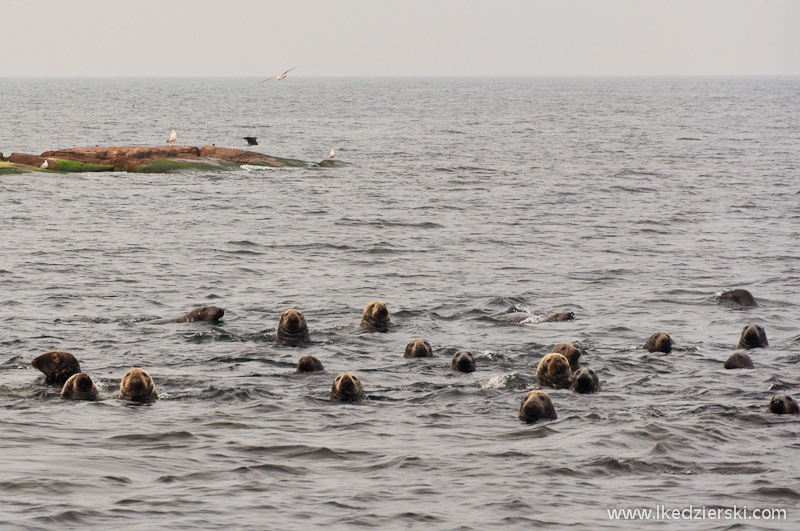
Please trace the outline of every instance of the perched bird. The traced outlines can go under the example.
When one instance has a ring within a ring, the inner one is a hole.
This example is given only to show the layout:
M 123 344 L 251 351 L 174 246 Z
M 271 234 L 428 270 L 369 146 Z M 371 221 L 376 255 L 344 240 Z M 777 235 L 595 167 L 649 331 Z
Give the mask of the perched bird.
M 273 79 L 279 80 L 283 80 L 287 75 L 290 71 L 291 71 L 298 67 L 294 67 L 285 71 L 281 74 L 280 75 L 271 77 L 259 83 L 263 83 Z
M 257 138 L 258 137 L 252 137 L 248 136 L 246 137 L 242 137 L 247 141 L 248 145 L 258 145 Z
M 332 148 L 328 155 L 328 158 L 333 159 L 335 156 L 335 150 L 333 149 Z
M 43 169 L 47 169 L 49 166 L 49 164 L 47 160 L 45 160 L 41 165 L 40 167 Z
M 172 143 L 176 141 L 177 137 L 177 130 L 173 129 L 172 129 L 171 133 L 167 141 L 167 143 Z

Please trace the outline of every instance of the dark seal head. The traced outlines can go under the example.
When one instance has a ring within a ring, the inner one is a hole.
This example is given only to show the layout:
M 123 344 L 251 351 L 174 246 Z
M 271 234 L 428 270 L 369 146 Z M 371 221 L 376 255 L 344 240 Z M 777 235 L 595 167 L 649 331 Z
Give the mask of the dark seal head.
M 351 373 L 343 373 L 338 376 L 334 380 L 329 398 L 331 401 L 354 402 L 364 400 L 366 396 L 359 378 L 355 375 Z
M 361 327 L 370 328 L 379 331 L 386 331 L 390 322 L 390 315 L 387 306 L 381 301 L 376 300 L 367 304 L 362 314 L 360 325 Z
M 150 375 L 145 371 L 139 368 L 133 368 L 122 379 L 120 387 L 119 399 L 135 401 L 152 401 L 158 398 L 154 383 Z
M 564 355 L 557 353 L 550 353 L 543 357 L 540 361 L 537 368 L 537 378 L 540 386 L 561 389 L 570 388 L 572 374 L 568 360 Z
M 726 369 L 754 369 L 754 365 L 752 360 L 750 356 L 745 353 L 741 352 L 733 352 L 727 359 L 724 363 L 723 367 Z
M 407 344 L 404 354 L 404 358 L 433 357 L 432 349 L 428 341 L 421 339 L 415 339 Z
M 742 289 L 735 289 L 723 292 L 719 294 L 719 298 L 729 300 L 743 306 L 750 307 L 757 307 L 758 305 L 754 297 L 748 290 Z
M 520 420 L 524 422 L 531 423 L 541 420 L 555 420 L 557 415 L 551 399 L 547 393 L 538 390 L 534 390 L 527 393 L 522 399 L 518 415 Z
M 644 348 L 651 352 L 658 352 L 669 353 L 674 343 L 669 335 L 663 332 L 656 332 L 650 336 L 644 345 Z
M 573 376 L 572 383 L 570 387 L 573 391 L 580 393 L 596 393 L 600 391 L 600 383 L 597 374 L 591 368 L 580 368 Z
M 547 317 L 543 322 L 562 321 L 569 321 L 574 320 L 574 313 L 569 311 L 564 312 L 554 313 Z
M 86 373 L 78 373 L 73 375 L 65 382 L 60 395 L 62 399 L 87 400 L 95 400 L 98 395 L 98 391 L 91 378 Z
M 800 409 L 796 401 L 790 395 L 775 395 L 771 400 L 768 407 L 768 412 L 775 414 L 800 414 Z
M 277 342 L 284 345 L 295 346 L 310 341 L 310 336 L 306 321 L 303 313 L 295 309 L 288 309 L 281 315 L 277 330 Z
M 564 355 L 568 359 L 572 372 L 578 369 L 580 365 L 580 358 L 583 352 L 571 343 L 563 342 L 555 345 L 551 351 Z
M 764 328 L 760 325 L 754 324 L 746 325 L 741 334 L 737 348 L 749 349 L 769 346 L 769 345 Z
M 309 372 L 323 371 L 324 367 L 320 360 L 315 357 L 310 355 L 305 356 L 301 357 L 297 365 L 296 372 L 300 373 Z
M 450 369 L 466 373 L 474 372 L 476 370 L 476 366 L 473 355 L 467 351 L 459 351 L 455 353 L 451 363 Z
M 45 353 L 33 359 L 31 363 L 33 367 L 45 374 L 45 383 L 52 385 L 62 385 L 73 375 L 81 372 L 80 366 L 78 360 L 69 352 L 58 350 L 54 350 Z
M 199 307 L 178 318 L 159 321 L 155 324 L 178 323 L 199 322 L 203 321 L 208 322 L 215 322 L 221 320 L 225 312 L 224 309 L 214 306 L 209 305 Z

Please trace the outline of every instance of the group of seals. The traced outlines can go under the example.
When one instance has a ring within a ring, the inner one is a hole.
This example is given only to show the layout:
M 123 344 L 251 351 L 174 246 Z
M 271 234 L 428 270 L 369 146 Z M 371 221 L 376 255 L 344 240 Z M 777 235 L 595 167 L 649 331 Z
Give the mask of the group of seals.
M 32 366 L 44 374 L 46 383 L 50 385 L 62 385 L 61 398 L 77 400 L 95 400 L 98 396 L 98 390 L 90 376 L 85 373 L 81 372 L 79 363 L 75 356 L 68 352 L 59 350 L 53 350 L 36 357 L 31 362 Z M 142 402 L 155 400 L 158 398 L 152 378 L 146 371 L 138 368 L 133 368 L 122 378 L 118 398 L 126 400 Z

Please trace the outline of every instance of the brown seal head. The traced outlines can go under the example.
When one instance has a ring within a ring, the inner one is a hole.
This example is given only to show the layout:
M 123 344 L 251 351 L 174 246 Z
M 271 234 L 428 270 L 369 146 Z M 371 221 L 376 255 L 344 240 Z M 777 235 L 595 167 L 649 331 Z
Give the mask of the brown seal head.
M 748 354 L 741 352 L 733 352 L 727 359 L 724 363 L 723 367 L 726 369 L 754 369 L 754 365 L 752 359 Z
M 670 336 L 663 332 L 656 332 L 650 336 L 644 345 L 644 348 L 651 352 L 658 352 L 669 353 L 674 343 Z
M 404 358 L 433 357 L 432 349 L 428 341 L 421 339 L 415 339 L 407 344 L 404 354 Z
M 359 378 L 355 375 L 351 373 L 343 373 L 335 378 L 330 392 L 329 400 L 333 401 L 354 402 L 364 400 L 366 396 Z
M 360 325 L 362 327 L 384 332 L 387 330 L 390 323 L 390 315 L 387 306 L 382 301 L 376 300 L 367 304 L 362 314 Z
M 574 391 L 580 393 L 596 393 L 600 391 L 600 383 L 597 374 L 591 368 L 580 368 L 573 376 L 570 388 Z
M 451 362 L 451 370 L 467 373 L 473 372 L 476 370 L 476 366 L 473 355 L 467 351 L 457 351 L 455 354 Z
M 315 357 L 310 355 L 307 355 L 300 358 L 297 365 L 296 372 L 301 373 L 306 372 L 310 372 L 323 371 L 324 367 L 320 360 Z
M 551 351 L 564 355 L 568 360 L 572 371 L 576 371 L 580 365 L 579 360 L 583 352 L 572 344 L 573 343 L 562 342 L 555 345 Z
M 540 361 L 537 368 L 537 378 L 540 386 L 560 389 L 570 387 L 572 375 L 568 359 L 563 355 L 558 353 L 550 353 L 543 357 Z
M 152 401 L 158 398 L 154 383 L 150 375 L 145 371 L 139 368 L 133 368 L 122 379 L 120 387 L 119 399 L 137 401 Z
M 532 423 L 541 420 L 553 420 L 557 419 L 557 415 L 551 399 L 548 394 L 543 391 L 533 390 L 523 396 L 521 403 L 518 416 L 520 420 L 528 423 Z
M 60 395 L 62 399 L 87 400 L 95 400 L 98 395 L 98 391 L 89 375 L 82 373 L 78 373 L 73 375 L 65 382 Z
M 181 323 L 205 321 L 208 322 L 214 322 L 219 321 L 223 316 L 226 310 L 215 306 L 207 305 L 209 306 L 202 306 L 194 309 L 181 317 L 174 319 L 160 321 L 156 324 L 173 323 Z
M 757 307 L 758 305 L 754 297 L 748 290 L 742 289 L 735 289 L 723 292 L 718 295 L 721 299 L 729 300 L 743 306 L 750 307 Z
M 768 407 L 768 412 L 775 414 L 800 414 L 800 409 L 796 401 L 790 395 L 775 395 L 771 400 Z
M 574 313 L 570 311 L 565 311 L 567 312 L 554 313 L 547 317 L 543 322 L 562 321 L 569 321 L 574 320 Z
M 311 341 L 306 321 L 303 313 L 295 309 L 288 309 L 281 315 L 277 330 L 277 342 L 284 345 L 295 346 Z
M 737 348 L 749 349 L 769 346 L 765 331 L 765 330 L 761 325 L 755 324 L 752 324 L 745 326 L 741 334 Z
M 45 374 L 45 383 L 53 385 L 62 385 L 73 375 L 81 372 L 80 366 L 78 360 L 69 352 L 58 350 L 54 350 L 45 353 L 33 359 L 31 363 L 33 367 Z

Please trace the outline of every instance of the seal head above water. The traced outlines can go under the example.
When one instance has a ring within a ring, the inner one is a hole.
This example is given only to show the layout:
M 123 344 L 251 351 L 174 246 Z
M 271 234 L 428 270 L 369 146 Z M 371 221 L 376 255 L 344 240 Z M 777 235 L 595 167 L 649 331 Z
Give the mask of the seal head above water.
M 722 366 L 726 369 L 754 369 L 754 365 L 752 360 L 750 356 L 742 352 L 733 352 L 727 359 Z
M 540 386 L 561 389 L 570 387 L 572 374 L 569 363 L 566 357 L 558 353 L 550 353 L 543 357 L 540 361 L 537 368 L 537 378 Z
M 303 313 L 295 309 L 288 309 L 281 315 L 277 329 L 277 342 L 284 345 L 293 346 L 297 346 L 310 340 L 309 330 Z
M 656 332 L 650 336 L 644 345 L 644 348 L 651 352 L 658 352 L 669 353 L 674 343 L 670 336 L 663 332 Z
M 45 383 L 52 385 L 62 385 L 73 375 L 81 372 L 80 366 L 78 360 L 69 352 L 58 350 L 54 350 L 45 353 L 33 359 L 31 363 L 33 367 L 45 374 Z
M 576 392 L 585 394 L 590 393 L 596 393 L 600 391 L 600 383 L 597 374 L 591 368 L 580 368 L 573 376 L 570 388 Z
M 574 320 L 574 313 L 570 311 L 564 311 L 566 312 L 554 313 L 547 317 L 543 322 L 564 321 L 569 321 Z
M 723 292 L 718 295 L 721 299 L 725 299 L 746 307 L 757 307 L 758 305 L 754 297 L 748 290 L 742 289 L 735 289 Z
M 381 301 L 377 300 L 367 304 L 362 314 L 360 325 L 361 327 L 384 332 L 387 330 L 390 322 L 390 315 L 386 304 Z
M 768 412 L 775 414 L 800 414 L 800 409 L 796 401 L 790 395 L 775 395 L 771 400 L 768 407 Z
M 551 351 L 552 352 L 559 353 L 565 356 L 568 360 L 572 371 L 576 371 L 580 365 L 580 358 L 583 352 L 571 343 L 566 342 L 562 342 L 555 345 Z
M 554 420 L 558 417 L 551 399 L 548 394 L 543 391 L 533 390 L 524 395 L 522 399 L 518 415 L 519 419 L 524 422 L 531 423 L 541 420 Z
M 215 322 L 221 320 L 225 312 L 225 309 L 210 305 L 206 305 L 194 309 L 183 316 L 173 319 L 159 321 L 155 324 L 176 323 L 183 323 L 204 321 L 209 322 Z
M 296 372 L 300 373 L 309 372 L 323 371 L 324 367 L 320 360 L 315 357 L 310 355 L 307 355 L 300 358 L 297 365 Z
M 82 373 L 78 373 L 73 375 L 65 382 L 60 395 L 62 399 L 85 400 L 95 400 L 98 395 L 98 391 L 89 375 Z
M 467 373 L 473 372 L 476 370 L 476 366 L 473 355 L 467 351 L 457 351 L 455 354 L 451 362 L 451 370 Z
M 156 400 L 158 397 L 152 378 L 147 372 L 139 368 L 133 368 L 122 379 L 120 387 L 119 398 L 124 400 L 139 401 L 143 402 Z
M 334 380 L 329 398 L 331 401 L 354 402 L 364 400 L 366 396 L 359 378 L 355 375 L 351 373 L 343 373 L 338 376 Z
M 737 348 L 749 349 L 769 346 L 764 327 L 757 324 L 752 324 L 745 326 L 741 334 Z
M 428 341 L 423 339 L 415 339 L 407 344 L 404 354 L 404 358 L 433 357 L 432 349 Z

